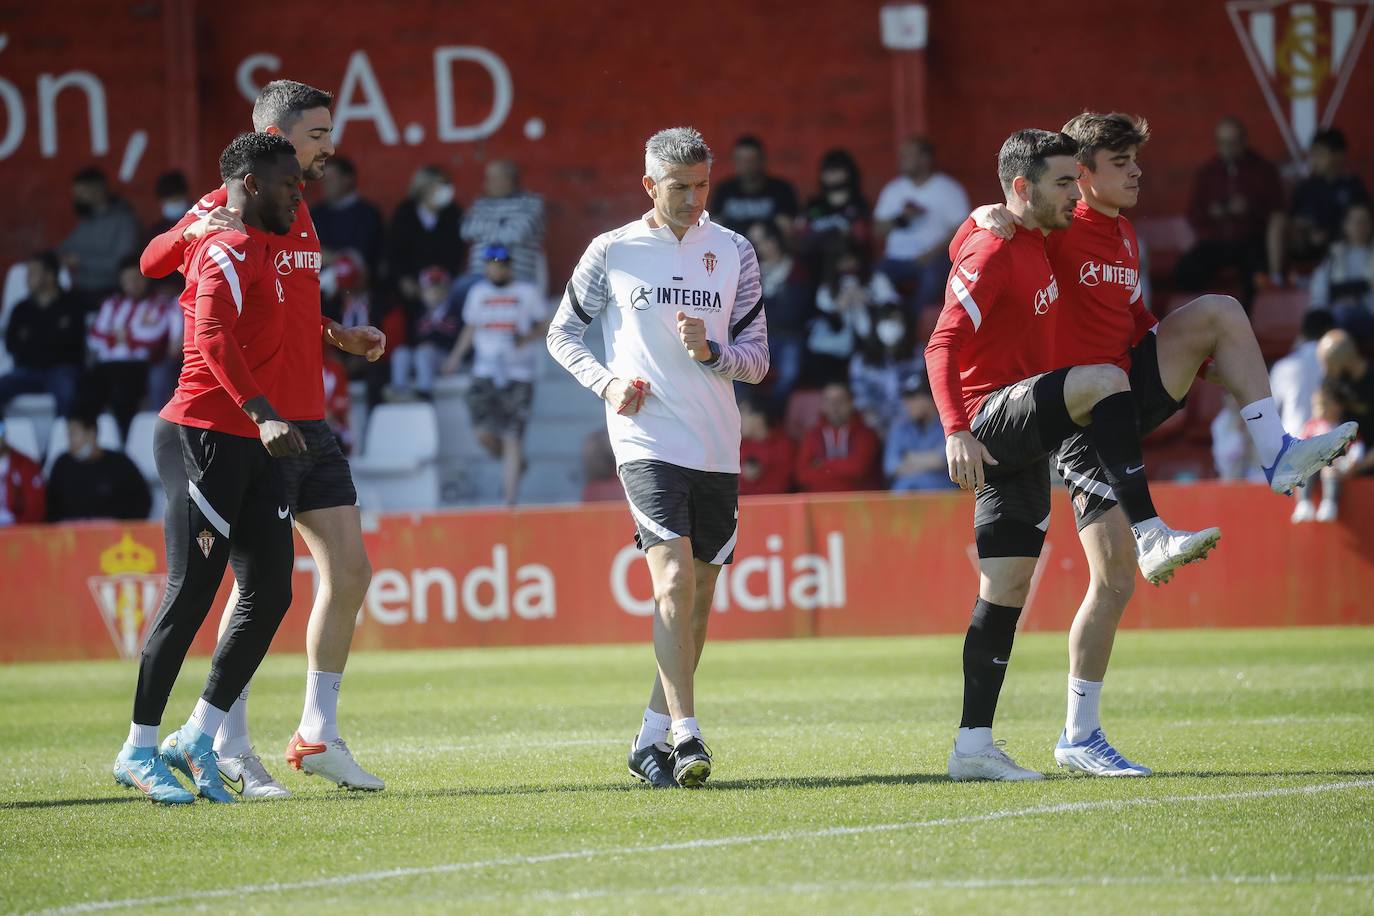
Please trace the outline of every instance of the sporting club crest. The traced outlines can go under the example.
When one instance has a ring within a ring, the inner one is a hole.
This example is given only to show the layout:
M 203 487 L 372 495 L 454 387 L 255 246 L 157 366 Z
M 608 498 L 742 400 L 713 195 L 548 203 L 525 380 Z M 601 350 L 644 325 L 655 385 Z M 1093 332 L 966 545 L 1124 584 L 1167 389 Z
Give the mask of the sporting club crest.
M 140 651 L 149 626 L 157 611 L 165 581 L 165 575 L 153 573 L 158 561 L 152 549 L 136 541 L 127 531 L 120 541 L 103 551 L 98 558 L 103 575 L 88 577 L 89 588 L 120 656 L 126 659 L 136 657 Z
M 1226 10 L 1292 157 L 1298 158 L 1306 151 L 1316 130 L 1331 126 L 1374 20 L 1374 0 L 1230 0 Z
M 709 276 L 714 273 L 717 262 L 717 257 L 713 252 L 709 251 L 703 255 L 702 262 Z

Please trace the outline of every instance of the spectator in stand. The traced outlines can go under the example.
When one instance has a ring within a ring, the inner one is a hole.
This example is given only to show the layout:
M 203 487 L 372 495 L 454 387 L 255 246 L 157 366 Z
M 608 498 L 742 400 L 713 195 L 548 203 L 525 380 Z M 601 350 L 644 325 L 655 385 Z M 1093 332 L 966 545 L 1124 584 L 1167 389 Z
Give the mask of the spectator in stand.
M 883 488 L 879 472 L 881 446 L 878 437 L 856 413 L 849 387 L 844 382 L 832 382 L 822 389 L 821 420 L 802 437 L 799 450 L 795 478 L 802 492 L 829 492 L 875 490 Z
M 795 445 L 782 428 L 771 424 L 765 405 L 759 400 L 747 397 L 739 401 L 741 421 L 741 467 L 739 483 L 739 495 L 781 494 L 791 492 L 796 449 Z
M 362 197 L 358 190 L 357 169 L 349 159 L 335 155 L 326 161 L 322 183 L 323 201 L 311 211 L 321 246 L 332 251 L 353 250 L 360 254 L 372 275 L 377 275 L 384 242 L 383 217 L 376 205 Z
M 173 313 L 180 313 L 179 305 L 162 295 L 151 293 L 148 280 L 140 273 L 138 256 L 129 256 L 120 266 L 120 291 L 111 295 L 103 302 L 87 335 L 88 348 L 93 361 L 86 380 L 86 393 L 81 402 L 98 411 L 108 406 L 119 425 L 121 440 L 126 440 L 131 421 L 140 408 L 148 392 L 150 365 L 165 360 L 172 340 L 178 336 L 180 321 L 174 321 Z
M 849 366 L 849 379 L 856 407 L 875 431 L 888 429 L 902 412 L 902 385 L 905 378 L 921 370 L 924 360 L 917 353 L 916 342 L 910 332 L 905 312 L 900 305 L 891 303 L 883 305 L 871 305 L 853 314 L 856 343 L 856 349 Z
M 815 271 L 841 252 L 854 249 L 867 253 L 870 249 L 872 229 L 869 206 L 862 193 L 859 169 L 853 157 L 846 149 L 831 149 L 821 160 L 818 192 L 808 203 L 799 221 L 798 249 Z
M 351 454 L 354 442 L 351 426 L 351 396 L 346 368 L 339 356 L 340 351 L 330 343 L 323 343 L 323 361 L 322 370 L 325 399 L 325 420 L 344 454 Z
M 151 508 L 151 495 L 146 482 L 136 465 L 123 452 L 103 450 L 98 443 L 96 413 L 85 409 L 67 417 L 69 450 L 55 461 L 47 486 L 47 519 L 54 522 L 85 519 L 147 519 Z
M 32 458 L 10 448 L 6 440 L 4 419 L 0 417 L 0 528 L 17 524 L 36 524 L 46 520 L 45 489 L 41 468 Z
M 1248 311 L 1254 296 L 1256 277 L 1265 274 L 1265 247 L 1270 221 L 1282 204 L 1280 178 L 1276 167 L 1248 147 L 1245 129 L 1239 120 L 1230 116 L 1219 123 L 1214 131 L 1218 155 L 1203 166 L 1196 175 L 1187 216 L 1198 241 L 1179 259 L 1174 280 L 1180 289 L 1192 291 L 1211 290 L 1219 270 L 1230 266 L 1239 270 L 1240 300 Z
M 901 391 L 903 414 L 890 427 L 885 446 L 883 468 L 885 476 L 891 480 L 891 489 L 895 491 L 931 490 L 952 488 L 945 451 L 945 436 L 930 390 L 922 374 L 913 372 L 903 380 Z
M 480 276 L 484 271 L 483 251 L 490 245 L 502 245 L 510 252 L 515 280 L 533 285 L 543 296 L 547 289 L 547 271 L 543 248 L 545 233 L 545 207 L 542 197 L 520 188 L 518 166 L 511 160 L 499 159 L 488 162 L 484 175 L 484 194 L 475 199 L 462 220 L 461 231 L 462 240 L 470 246 L 469 273 Z
M 421 301 L 424 311 L 417 322 L 411 341 L 392 350 L 391 386 L 394 391 L 413 391 L 425 400 L 432 397 L 434 380 L 457 343 L 462 326 L 461 315 L 454 306 L 450 293 L 453 278 L 441 267 L 433 266 L 421 272 L 419 283 Z
M 1284 285 L 1286 269 L 1291 264 L 1311 266 L 1322 260 L 1331 244 L 1341 236 L 1343 221 L 1352 206 L 1369 203 L 1369 194 L 1361 179 L 1349 170 L 1346 159 L 1347 145 L 1344 134 L 1333 127 L 1317 131 L 1310 143 L 1308 160 L 1309 174 L 1294 190 L 1287 214 L 1281 212 L 1270 227 L 1269 248 L 1271 278 L 1276 285 Z
M 849 363 L 856 347 L 855 325 L 872 307 L 899 303 L 896 290 L 884 275 L 870 272 L 862 252 L 857 246 L 849 244 L 835 255 L 822 275 L 824 279 L 816 293 L 816 315 L 809 323 L 802 379 L 806 386 L 817 386 L 849 378 Z
M 1318 345 L 1317 355 L 1323 371 L 1324 385 L 1339 405 L 1341 423 L 1352 420 L 1359 422 L 1361 433 L 1374 428 L 1374 364 L 1365 358 L 1348 332 L 1336 328 L 1323 336 Z M 1368 474 L 1374 471 L 1374 450 L 1367 449 L 1350 470 L 1355 474 Z
M 1310 290 L 1312 307 L 1332 310 L 1337 324 L 1362 340 L 1374 339 L 1374 224 L 1369 203 L 1356 203 L 1346 211 L 1340 238 L 1332 244 L 1326 257 L 1313 275 Z
M 320 282 L 323 314 L 347 327 L 357 326 L 355 322 L 380 328 L 395 348 L 407 341 L 407 318 L 404 308 L 383 292 L 372 281 L 360 254 L 350 251 L 336 253 L 320 272 Z M 341 355 L 349 378 L 366 382 L 368 407 L 379 403 L 390 378 L 391 346 L 387 354 L 375 362 L 368 362 L 363 356 Z
M 1263 483 L 1265 478 L 1255 453 L 1252 441 L 1235 400 L 1228 392 L 1224 397 L 1222 407 L 1211 423 L 1212 450 L 1215 470 L 1219 479 L 1229 481 L 1250 480 Z
M 464 327 L 442 371 L 455 373 L 469 349 L 473 351 L 472 379 L 467 398 L 473 423 L 483 448 L 503 462 L 503 497 L 507 505 L 515 505 L 524 465 L 522 438 L 532 403 L 535 371 L 548 321 L 543 296 L 532 284 L 515 280 L 510 252 L 502 246 L 492 245 L 484 248 L 485 278 L 469 290 L 462 315 Z
M 130 254 L 137 254 L 140 237 L 137 221 L 132 211 L 124 201 L 112 195 L 103 172 L 93 167 L 78 173 L 73 180 L 73 206 L 77 216 L 77 225 L 57 248 L 63 262 L 71 272 L 73 289 L 83 301 L 86 308 L 93 309 L 105 294 L 117 287 L 119 264 Z
M 768 333 L 772 386 L 769 399 L 769 412 L 776 416 L 784 413 L 789 398 L 801 377 L 806 345 L 807 326 L 814 312 L 814 294 L 811 281 L 804 268 L 790 254 L 785 237 L 773 221 L 760 221 L 750 225 L 747 235 L 757 254 Z
M 1338 504 L 1342 480 L 1358 466 L 1363 456 L 1364 443 L 1357 439 L 1345 454 L 1337 459 L 1297 491 L 1295 508 L 1291 518 L 1292 523 L 1337 521 L 1339 513 Z M 1319 387 L 1312 397 L 1311 416 L 1301 429 L 1301 436 L 1308 437 L 1324 434 L 1339 425 L 1341 412 L 1338 398 L 1328 387 Z M 1315 504 L 1315 489 L 1320 481 L 1321 498 L 1320 505 Z
M 742 234 L 752 223 L 765 222 L 775 225 L 785 237 L 789 234 L 798 211 L 796 191 L 788 181 L 766 174 L 764 149 L 761 141 L 751 134 L 738 137 L 732 152 L 732 161 L 735 174 L 714 187 L 708 207 L 714 221 Z
M 902 142 L 899 151 L 899 175 L 888 183 L 881 191 L 874 209 L 874 229 L 876 237 L 884 245 L 884 255 L 877 268 L 903 291 L 910 315 L 914 319 L 922 308 L 940 302 L 951 264 L 947 249 L 954 233 L 970 213 L 968 197 L 961 185 L 948 175 L 935 171 L 933 146 L 925 137 L 912 137 Z
M 54 252 L 40 252 L 27 261 L 27 280 L 29 296 L 14 307 L 5 334 L 5 346 L 13 360 L 14 368 L 9 374 L 0 377 L 0 412 L 18 394 L 48 392 L 56 398 L 58 413 L 67 413 L 74 404 L 83 373 L 85 358 L 85 307 L 78 297 L 62 290 L 58 284 L 59 262 Z
M 1299 339 L 1290 353 L 1275 362 L 1270 372 L 1271 390 L 1279 410 L 1282 426 L 1287 430 L 1300 430 L 1310 418 L 1313 395 L 1322 385 L 1322 369 L 1317 357 L 1318 343 L 1324 335 L 1336 326 L 1329 311 L 1314 309 L 1305 314 L 1302 321 Z
M 389 269 L 401 297 L 409 304 L 418 303 L 418 276 L 423 269 L 436 264 L 455 276 L 465 264 L 465 253 L 460 232 L 461 210 L 454 200 L 454 189 L 447 173 L 440 166 L 431 165 L 418 168 L 411 181 L 408 197 L 397 207 L 387 234 Z
M 179 170 L 172 170 L 160 174 L 155 181 L 154 192 L 158 202 L 159 216 L 145 237 L 150 239 L 167 231 L 181 219 L 191 207 L 190 189 L 185 175 Z

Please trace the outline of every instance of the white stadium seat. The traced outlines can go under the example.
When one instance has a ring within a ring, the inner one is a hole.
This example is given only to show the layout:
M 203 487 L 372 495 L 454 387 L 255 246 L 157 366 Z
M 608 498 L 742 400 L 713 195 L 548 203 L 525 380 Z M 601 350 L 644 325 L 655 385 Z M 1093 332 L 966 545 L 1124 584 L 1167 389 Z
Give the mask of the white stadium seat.
M 156 466 L 154 448 L 154 436 L 158 416 L 155 412 L 146 411 L 136 414 L 131 423 L 125 449 L 126 453 L 154 488 L 160 487 L 159 478 Z
M 22 417 L 30 419 L 33 423 L 40 445 L 47 442 L 50 430 L 57 418 L 56 398 L 52 395 L 46 393 L 21 394 L 12 399 L 5 413 L 7 419 Z
M 437 464 L 439 449 L 439 428 L 434 407 L 426 403 L 379 404 L 370 414 L 362 455 L 352 460 L 353 475 L 364 507 L 371 510 L 432 509 L 438 506 L 439 488 Z

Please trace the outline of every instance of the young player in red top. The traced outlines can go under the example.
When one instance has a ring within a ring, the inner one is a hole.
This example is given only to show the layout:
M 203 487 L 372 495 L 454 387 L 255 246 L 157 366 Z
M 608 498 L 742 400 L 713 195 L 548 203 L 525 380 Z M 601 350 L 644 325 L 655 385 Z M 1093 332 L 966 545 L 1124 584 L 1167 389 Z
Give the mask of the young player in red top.
M 235 802 L 222 783 L 212 741 L 225 715 L 260 663 L 290 603 L 294 555 L 289 514 L 275 458 L 302 454 L 307 446 L 299 430 L 283 419 L 264 392 L 273 389 L 284 358 L 283 291 L 273 266 L 268 234 L 288 232 L 301 201 L 296 151 L 286 139 L 262 134 L 243 134 L 221 154 L 220 169 L 230 200 L 242 215 L 244 230 L 227 230 L 196 242 L 187 253 L 187 285 L 181 299 L 186 325 L 183 368 L 175 394 L 161 412 L 155 436 L 155 457 L 166 495 L 167 589 L 142 652 L 130 734 L 113 767 L 114 779 L 160 803 L 182 804 L 194 801 L 167 768 L 175 767 L 191 778 L 199 795 L 213 802 Z M 217 647 L 206 687 L 188 722 L 157 749 L 157 730 L 186 653 L 214 601 L 228 563 L 245 596 L 234 609 L 232 624 Z
M 1121 211 L 1136 205 L 1142 173 L 1137 155 L 1150 136 L 1146 121 L 1125 114 L 1084 113 L 1068 121 L 1063 130 L 1079 143 L 1079 185 L 1083 198 L 1068 229 L 1047 236 L 1047 250 L 1063 298 L 1056 340 L 1057 365 L 1115 364 L 1128 372 L 1144 435 L 1178 410 L 1204 363 L 1208 378 L 1225 386 L 1235 396 L 1273 489 L 1285 493 L 1333 460 L 1357 434 L 1354 423 L 1302 441 L 1286 434 L 1270 390 L 1268 373 L 1248 319 L 1234 297 L 1206 295 L 1156 321 L 1143 302 L 1138 244 L 1133 227 Z M 1099 700 L 1116 630 L 1136 581 L 1131 557 L 1129 525 L 1089 439 L 1081 433 L 1063 443 L 1054 460 L 1068 488 L 1091 574 L 1089 587 L 1070 632 L 1067 724 L 1055 753 L 1060 765 L 1093 775 L 1145 776 L 1152 770 L 1123 757 L 1106 739 L 1100 725 Z M 1014 231 L 1014 216 L 999 205 L 977 211 L 978 225 L 1004 232 Z M 956 242 L 974 229 L 969 221 L 956 236 Z
M 283 477 L 295 523 L 316 562 L 320 577 L 307 632 L 307 691 L 300 727 L 287 744 L 286 759 L 292 766 L 353 789 L 383 789 L 382 780 L 359 767 L 339 735 L 336 717 L 340 685 L 358 612 L 370 582 L 371 571 L 362 538 L 357 498 L 348 464 L 325 420 L 321 335 L 339 349 L 375 360 L 384 353 L 385 337 L 372 327 L 345 328 L 321 316 L 319 282 L 322 249 L 307 207 L 302 203 L 287 235 L 274 240 L 273 267 L 285 293 L 285 359 L 274 397 L 283 415 L 298 425 L 309 447 L 303 456 L 283 462 Z M 334 154 L 330 94 L 298 82 L 281 80 L 265 85 L 254 106 L 255 129 L 288 137 L 295 147 L 304 180 L 323 178 L 325 161 Z M 242 228 L 238 213 L 228 203 L 224 187 L 203 196 L 178 224 L 149 243 L 140 264 L 148 276 L 163 276 L 181 267 L 190 244 L 215 232 Z M 290 794 L 265 770 L 248 737 L 245 687 L 215 741 L 226 783 L 246 797 L 277 798 Z M 221 633 L 229 625 L 234 595 L 221 620 Z
M 1055 368 L 1054 345 L 1061 296 L 1045 250 L 1045 235 L 1068 224 L 1078 199 L 1076 141 L 1061 133 L 1022 129 L 1007 139 L 999 154 L 999 175 L 1009 208 L 1022 222 L 1009 241 L 982 229 L 969 233 L 953 254 L 944 308 L 926 351 L 928 375 L 944 428 L 951 480 L 976 492 L 974 523 L 981 582 L 963 652 L 965 685 L 962 721 L 948 762 L 951 779 L 1043 779 L 1040 773 L 1020 767 L 993 742 L 991 727 L 1019 619 L 1043 543 L 1050 512 L 1049 455 L 1066 439 L 1084 429 L 1131 520 L 1135 539 L 1133 555 L 1150 581 L 1163 581 L 1179 566 L 1205 556 L 1221 535 L 1215 528 L 1196 533 L 1174 531 L 1163 524 L 1153 506 L 1140 453 L 1136 411 L 1125 372 L 1112 364 Z

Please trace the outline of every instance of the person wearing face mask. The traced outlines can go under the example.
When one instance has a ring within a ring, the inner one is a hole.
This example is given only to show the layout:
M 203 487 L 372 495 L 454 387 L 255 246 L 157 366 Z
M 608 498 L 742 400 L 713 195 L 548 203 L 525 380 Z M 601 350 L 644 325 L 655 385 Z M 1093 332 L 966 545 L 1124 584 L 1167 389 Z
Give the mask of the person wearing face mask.
M 105 450 L 98 444 L 96 414 L 88 408 L 82 408 L 67 417 L 69 450 L 54 462 L 47 486 L 47 520 L 53 522 L 87 519 L 147 519 L 151 508 L 151 495 L 146 482 L 135 464 L 122 452 Z
M 179 170 L 172 170 L 160 174 L 155 181 L 154 192 L 159 208 L 159 218 L 152 225 L 147 235 L 148 240 L 165 232 L 177 223 L 191 208 L 190 189 L 185 175 Z
M 384 232 L 384 222 L 381 212 L 375 204 L 363 197 L 358 188 L 359 182 L 357 168 L 351 160 L 337 155 L 325 162 L 322 182 L 323 198 L 313 215 L 322 247 L 334 251 L 350 249 L 361 254 L 370 272 L 376 274 L 380 262 Z
M 862 324 L 865 334 L 871 333 L 871 321 L 864 323 L 870 307 L 897 303 L 900 297 L 885 275 L 870 273 L 860 249 L 852 244 L 846 244 L 831 258 L 822 274 L 824 280 L 817 290 L 815 299 L 816 313 L 808 327 L 802 377 L 805 384 L 815 386 L 849 378 L 849 365 L 856 348 L 856 326 Z
M 873 428 L 879 430 L 888 428 L 901 411 L 900 394 L 902 379 L 919 370 L 920 362 L 916 355 L 914 342 L 909 338 L 903 310 L 899 306 L 890 304 L 882 306 L 871 306 L 854 314 L 855 333 L 858 345 L 849 365 L 850 381 L 856 408 Z
M 72 275 L 73 290 L 83 297 L 89 309 L 97 305 L 102 295 L 117 287 L 118 279 L 118 264 L 128 255 L 135 252 L 140 237 L 137 221 L 128 204 L 111 193 L 104 173 L 99 168 L 91 167 L 75 174 L 72 187 L 73 207 L 78 223 L 58 247 L 58 251 Z
M 418 169 L 411 180 L 408 197 L 396 207 L 388 232 L 389 270 L 403 299 L 412 306 L 417 306 L 419 299 L 418 277 L 421 270 L 430 266 L 438 266 L 455 275 L 463 269 L 465 250 L 460 231 L 462 211 L 454 200 L 454 188 L 446 171 L 438 165 L 427 165 Z
M 872 229 L 870 206 L 862 192 L 858 166 L 851 153 L 843 149 L 832 149 L 823 156 L 820 167 L 818 192 L 808 202 L 798 220 L 798 245 L 814 267 L 824 264 L 839 251 L 853 247 L 863 251 L 869 251 Z

